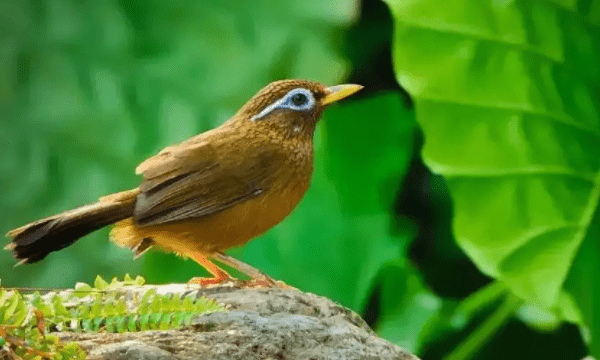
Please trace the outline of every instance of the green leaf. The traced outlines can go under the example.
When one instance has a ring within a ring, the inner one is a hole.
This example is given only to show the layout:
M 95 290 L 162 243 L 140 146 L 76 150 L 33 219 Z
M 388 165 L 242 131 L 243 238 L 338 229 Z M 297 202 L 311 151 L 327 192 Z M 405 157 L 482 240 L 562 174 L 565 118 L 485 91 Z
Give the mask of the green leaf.
M 105 328 L 107 332 L 111 332 L 112 333 L 117 332 L 116 327 L 116 318 L 112 316 L 108 316 L 105 320 Z
M 186 313 L 184 312 L 176 312 L 175 314 L 174 312 L 171 322 L 171 327 L 173 328 L 177 328 L 182 326 L 184 322 Z
M 7 301 L 9 296 L 9 292 L 3 289 L 0 289 L 0 307 L 6 306 L 5 305 L 6 301 Z
M 168 295 L 160 297 L 160 312 L 166 313 L 172 311 L 172 299 L 174 298 L 174 294 L 170 294 L 172 295 Z
M 189 326 L 197 314 L 195 313 L 193 313 L 189 312 L 191 313 L 186 313 L 186 315 L 184 317 L 184 325 Z
M 128 313 L 126 302 L 124 297 L 121 297 L 117 302 L 115 306 L 115 313 L 118 315 L 124 315 Z
M 116 324 L 116 331 L 119 333 L 123 333 L 127 331 L 129 323 L 128 318 L 129 317 L 125 316 L 119 315 L 121 316 L 117 316 L 115 320 Z M 130 317 L 134 318 L 134 315 Z
M 104 323 L 105 321 L 105 317 L 100 316 L 93 319 L 92 320 L 92 328 L 96 333 Z
M 41 311 L 46 318 L 54 316 L 52 308 L 47 304 L 45 302 L 38 292 L 36 292 L 33 297 L 31 304 L 37 309 Z
M 185 311 L 192 311 L 194 307 L 194 303 L 191 295 L 189 295 L 185 297 L 181 305 L 181 309 Z
M 92 314 L 91 307 L 87 305 L 79 305 L 77 308 L 77 313 L 78 313 L 80 318 L 84 319 L 88 319 L 93 317 L 94 315 Z
M 162 320 L 163 314 L 161 313 L 153 313 L 149 315 L 149 321 L 148 323 L 150 327 L 150 329 L 155 330 L 159 329 L 161 318 Z
M 571 271 L 565 283 L 565 288 L 568 290 L 577 306 L 572 317 L 577 321 L 578 313 L 582 315 L 585 325 L 581 330 L 584 339 L 590 344 L 591 352 L 596 358 L 600 358 L 600 336 L 600 315 L 598 311 L 600 308 L 600 280 L 597 274 L 600 274 L 600 249 L 598 245 L 598 234 L 600 234 L 600 212 L 596 212 L 592 227 L 589 231 L 579 251 L 575 260 Z M 566 319 L 570 321 L 571 315 Z M 574 309 L 571 305 L 569 308 Z
M 56 295 L 52 297 L 52 301 L 54 316 L 57 317 L 70 317 L 70 314 L 64 305 L 61 298 L 57 295 Z
M 583 316 L 575 300 L 567 291 L 563 291 L 560 298 L 555 311 L 557 311 L 558 317 L 574 324 L 580 325 L 584 325 L 585 323 Z
M 592 326 L 595 338 L 600 338 L 600 325 L 592 313 L 591 292 L 600 292 L 597 281 L 588 281 L 596 255 L 582 255 L 583 248 L 595 248 L 600 232 L 597 225 L 600 193 L 600 100 L 597 96 L 600 82 L 600 33 L 598 14 L 591 11 L 600 7 L 599 0 L 590 0 L 587 6 L 566 6 L 562 8 L 550 1 L 514 1 L 501 4 L 492 0 L 454 0 L 449 3 L 437 0 L 386 0 L 395 20 L 394 63 L 397 79 L 414 97 L 418 122 L 425 135 L 423 158 L 429 167 L 446 178 L 454 202 L 455 216 L 453 223 L 455 236 L 460 246 L 483 272 L 506 283 L 513 293 L 537 306 L 550 310 L 559 303 L 565 279 L 588 324 Z M 577 276 L 569 275 L 570 269 L 577 270 Z M 600 345 L 592 354 L 600 355 Z
M 204 296 L 198 298 L 197 299 L 192 309 L 192 312 L 196 312 L 194 313 L 199 314 L 206 312 L 208 312 L 223 311 L 224 309 L 221 305 L 217 304 L 215 300 L 205 298 Z
M 156 293 L 156 289 L 152 288 L 145 292 L 140 301 L 140 304 L 138 309 L 138 313 L 143 314 L 144 314 L 150 311 L 150 306 L 152 303 L 151 299 L 155 298 Z
M 159 329 L 164 330 L 166 330 L 170 328 L 173 314 L 171 313 L 165 313 L 160 320 L 159 327 Z
M 139 305 L 137 312 L 140 314 L 145 314 L 149 313 L 150 309 L 149 308 L 149 303 L 145 302 Z
M 170 297 L 166 308 L 168 312 L 171 312 L 176 311 L 180 308 L 181 304 L 181 294 L 172 294 Z
M 102 294 L 98 294 L 91 307 L 90 312 L 93 317 L 97 317 L 102 315 L 103 305 L 103 301 Z
M 389 263 L 381 275 L 381 316 L 375 328 L 380 336 L 414 353 L 419 352 L 427 340 L 431 340 L 429 331 L 436 320 L 442 304 L 442 300 L 425 287 L 419 276 L 413 270 L 407 270 L 405 265 L 399 262 Z
M 134 280 L 131 278 L 129 274 L 125 274 L 123 281 L 123 282 L 125 285 L 129 285 L 134 284 Z
M 91 318 L 86 318 L 81 321 L 81 325 L 84 331 L 87 332 L 92 332 L 94 331 L 93 326 L 93 319 Z
M 4 311 L 3 322 L 8 325 L 18 325 L 14 321 L 13 317 L 19 305 L 19 303 L 22 299 L 19 293 L 15 291 L 7 300 L 6 307 Z
M 561 322 L 559 318 L 551 311 L 543 309 L 539 307 L 528 305 L 524 305 L 518 310 L 516 314 L 517 318 L 523 322 L 536 330 L 540 332 L 550 332 L 555 331 L 559 327 Z
M 84 297 L 89 295 L 94 289 L 89 284 L 78 282 L 77 284 L 76 282 L 74 294 L 77 297 Z
M 130 332 L 133 332 L 137 330 L 138 329 L 137 316 L 133 315 L 132 315 L 125 317 L 126 321 L 126 330 Z M 121 330 L 118 331 L 121 332 Z
M 109 285 L 103 278 L 98 275 L 95 280 L 94 285 L 94 287 L 98 290 L 104 291 L 104 290 L 108 289 Z
M 149 308 L 151 313 L 157 313 L 161 311 L 162 309 L 162 304 L 163 300 L 161 296 L 155 296 L 150 304 Z
M 561 320 L 567 321 L 580 326 L 584 337 L 589 331 L 585 322 L 582 314 L 574 299 L 567 291 L 563 291 L 556 306 L 549 310 L 543 309 L 525 304 L 516 314 L 519 319 L 531 327 L 542 332 L 549 332 L 554 330 L 561 325 Z
M 115 305 L 112 301 L 108 300 L 104 305 L 103 310 L 103 315 L 106 316 L 113 316 L 117 315 L 117 311 L 115 309 Z
M 426 140 L 423 156 L 433 170 L 446 176 L 456 205 L 455 232 L 461 245 L 485 273 L 506 280 L 516 294 L 547 306 L 555 303 L 562 283 L 595 209 L 599 193 L 593 189 L 599 163 L 590 156 L 596 148 L 595 138 L 599 133 L 592 120 L 597 116 L 593 102 L 586 102 L 585 97 L 593 88 L 580 74 L 571 70 L 574 54 L 564 53 L 557 36 L 550 36 L 547 41 L 535 42 L 529 33 L 542 25 L 550 27 L 556 35 L 576 31 L 584 35 L 592 30 L 574 23 L 575 14 L 561 25 L 555 22 L 557 8 L 548 5 L 534 5 L 544 11 L 541 20 L 533 19 L 531 5 L 518 1 L 500 12 L 489 1 L 478 2 L 476 6 L 444 14 L 444 30 L 425 25 L 438 23 L 437 1 L 389 2 L 396 19 L 395 65 L 399 80 L 417 99 L 417 119 L 424 129 Z M 474 15 L 478 10 L 497 20 L 500 26 L 494 29 Z M 566 96 L 576 91 L 584 102 L 579 104 Z M 540 55 L 534 58 L 516 45 L 527 48 Z M 419 20 L 409 19 L 414 13 L 423 15 Z M 426 45 L 417 40 L 424 37 L 430 40 Z M 428 82 L 421 80 L 426 73 Z M 470 1 L 457 1 L 464 5 Z
M 140 331 L 145 331 L 150 329 L 150 314 L 148 313 L 144 313 L 146 314 L 142 314 L 139 319 L 140 327 Z
M 26 303 L 22 302 L 21 302 L 17 310 L 14 315 L 14 318 L 13 322 L 14 324 L 20 326 L 24 326 L 24 322 L 26 321 L 27 317 L 29 314 L 29 307 L 24 304 Z

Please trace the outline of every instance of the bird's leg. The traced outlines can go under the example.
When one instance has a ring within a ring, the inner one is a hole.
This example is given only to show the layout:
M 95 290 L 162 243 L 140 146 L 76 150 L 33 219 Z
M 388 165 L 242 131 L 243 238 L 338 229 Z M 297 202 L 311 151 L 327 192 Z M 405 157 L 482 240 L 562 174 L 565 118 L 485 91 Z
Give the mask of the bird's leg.
M 220 284 L 228 280 L 234 280 L 228 273 L 209 260 L 205 255 L 199 252 L 197 252 L 190 254 L 186 254 L 191 258 L 199 264 L 209 272 L 213 276 L 212 278 L 196 277 L 193 278 L 188 281 L 188 284 L 199 284 L 200 286 L 204 286 L 214 284 Z
M 221 252 L 216 253 L 209 255 L 215 259 L 242 272 L 251 277 L 251 280 L 246 284 L 252 286 L 267 287 L 273 287 L 279 284 L 273 279 L 259 270 L 247 264 Z

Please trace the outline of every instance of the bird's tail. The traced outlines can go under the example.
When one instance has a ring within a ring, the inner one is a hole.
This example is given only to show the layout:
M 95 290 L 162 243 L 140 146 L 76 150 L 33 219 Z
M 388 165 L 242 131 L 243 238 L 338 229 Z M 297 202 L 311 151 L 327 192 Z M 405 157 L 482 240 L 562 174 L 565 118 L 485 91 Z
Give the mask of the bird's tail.
M 7 235 L 12 241 L 4 248 L 11 251 L 15 257 L 20 260 L 19 264 L 39 262 L 51 252 L 60 250 L 73 244 L 80 238 L 103 227 L 132 216 L 134 209 L 138 189 L 133 189 L 104 197 L 94 204 L 84 206 L 34 222 L 8 232 Z

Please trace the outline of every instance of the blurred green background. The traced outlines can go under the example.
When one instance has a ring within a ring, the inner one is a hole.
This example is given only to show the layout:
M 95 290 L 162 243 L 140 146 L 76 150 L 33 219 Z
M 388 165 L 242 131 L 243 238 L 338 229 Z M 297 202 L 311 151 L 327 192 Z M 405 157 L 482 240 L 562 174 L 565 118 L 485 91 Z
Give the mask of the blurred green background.
M 329 85 L 351 82 L 366 86 L 360 94 L 328 109 L 316 134 L 315 172 L 309 193 L 289 218 L 263 236 L 231 254 L 300 289 L 328 297 L 359 312 L 381 336 L 427 359 L 581 359 L 588 354 L 600 356 L 600 234 L 600 218 L 596 216 L 600 197 L 600 13 L 599 0 L 391 0 L 337 1 L 331 0 L 242 2 L 131 0 L 84 1 L 78 0 L 0 0 L 0 231 L 4 232 L 33 220 L 94 201 L 100 196 L 138 186 L 135 165 L 164 147 L 221 124 L 262 86 L 282 78 L 307 78 Z M 152 283 L 182 282 L 205 273 L 195 263 L 154 251 L 133 262 L 131 253 L 107 242 L 107 230 L 101 230 L 38 264 L 16 268 L 9 252 L 0 252 L 0 276 L 3 286 L 67 287 L 96 278 L 140 274 Z

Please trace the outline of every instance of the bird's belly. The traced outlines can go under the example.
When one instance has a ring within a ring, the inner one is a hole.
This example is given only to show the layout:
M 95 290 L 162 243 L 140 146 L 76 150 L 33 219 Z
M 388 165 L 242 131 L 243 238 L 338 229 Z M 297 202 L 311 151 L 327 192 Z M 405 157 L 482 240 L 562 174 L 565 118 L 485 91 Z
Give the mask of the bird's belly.
M 136 229 L 140 236 L 151 238 L 159 247 L 182 254 L 198 251 L 205 253 L 220 251 L 245 244 L 252 239 L 262 234 L 283 220 L 292 211 L 302 198 L 308 188 L 308 184 L 304 186 L 289 186 L 282 189 L 270 191 L 256 198 L 245 201 L 213 215 L 180 223 L 160 225 L 153 227 L 145 227 Z

